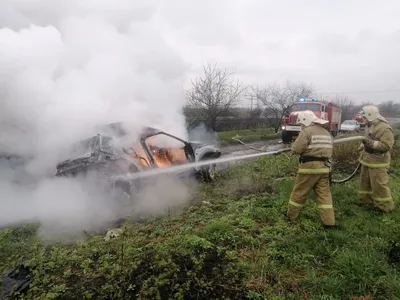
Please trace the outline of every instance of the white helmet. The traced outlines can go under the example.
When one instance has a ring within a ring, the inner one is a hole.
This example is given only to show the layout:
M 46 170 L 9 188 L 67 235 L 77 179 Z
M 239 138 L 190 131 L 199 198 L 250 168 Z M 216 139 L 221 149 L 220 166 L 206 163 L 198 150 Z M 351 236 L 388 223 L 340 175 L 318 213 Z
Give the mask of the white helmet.
M 360 114 L 361 116 L 366 118 L 370 122 L 382 117 L 379 112 L 379 110 L 377 106 L 373 105 L 365 105 L 360 112 Z
M 297 123 L 306 126 L 308 126 L 312 123 L 324 124 L 328 123 L 328 121 L 321 119 L 316 116 L 313 111 L 309 110 L 304 110 L 306 111 L 300 111 L 297 116 Z

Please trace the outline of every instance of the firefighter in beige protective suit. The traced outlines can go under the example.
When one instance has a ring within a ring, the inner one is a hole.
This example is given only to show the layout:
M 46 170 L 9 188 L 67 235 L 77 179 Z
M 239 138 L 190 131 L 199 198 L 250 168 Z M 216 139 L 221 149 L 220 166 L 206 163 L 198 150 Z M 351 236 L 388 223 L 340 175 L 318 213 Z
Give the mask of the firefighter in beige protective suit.
M 360 113 L 365 120 L 367 125 L 365 133 L 366 138 L 361 144 L 359 148 L 361 155 L 360 160 L 361 166 L 360 185 L 358 193 L 358 198 L 361 204 L 371 204 L 385 212 L 393 211 L 395 205 L 392 199 L 391 192 L 388 186 L 388 171 L 391 159 L 390 152 L 394 144 L 394 136 L 393 131 L 387 120 L 381 116 L 377 107 L 373 105 L 368 105 L 363 107 Z
M 316 195 L 319 214 L 321 220 L 324 225 L 329 227 L 335 225 L 335 218 L 330 189 L 329 175 L 330 169 L 329 165 L 329 160 L 332 156 L 333 148 L 333 139 L 330 133 L 323 127 L 328 121 L 317 118 L 312 111 L 306 110 L 298 113 L 297 123 L 301 125 L 302 129 L 299 135 L 291 147 L 292 152 L 300 155 L 300 163 L 294 187 L 292 191 L 288 205 L 287 217 L 293 221 L 297 220 L 312 189 L 313 189 Z

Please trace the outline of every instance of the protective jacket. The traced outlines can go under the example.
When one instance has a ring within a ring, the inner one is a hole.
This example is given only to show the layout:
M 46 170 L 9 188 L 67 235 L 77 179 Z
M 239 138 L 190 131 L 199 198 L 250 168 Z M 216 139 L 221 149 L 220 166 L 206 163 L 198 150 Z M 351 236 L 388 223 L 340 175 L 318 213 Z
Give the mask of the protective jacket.
M 329 169 L 325 162 L 328 159 L 332 157 L 333 147 L 333 138 L 327 130 L 320 125 L 312 124 L 301 131 L 298 137 L 293 144 L 291 148 L 292 152 L 300 155 L 300 164 L 298 172 L 300 174 L 329 174 Z
M 366 128 L 365 136 L 369 139 L 365 143 L 360 145 L 360 150 L 363 151 L 360 160 L 361 164 L 368 167 L 372 168 L 376 168 L 389 167 L 391 158 L 390 152 L 394 144 L 394 136 L 393 131 L 391 127 L 386 120 L 382 119 L 377 119 L 372 121 L 369 127 Z

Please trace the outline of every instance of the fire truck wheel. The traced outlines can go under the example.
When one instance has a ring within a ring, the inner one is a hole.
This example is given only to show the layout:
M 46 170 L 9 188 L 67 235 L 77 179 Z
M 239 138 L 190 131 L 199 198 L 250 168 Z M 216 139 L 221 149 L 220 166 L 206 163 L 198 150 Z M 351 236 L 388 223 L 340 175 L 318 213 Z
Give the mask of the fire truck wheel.
M 283 132 L 282 133 L 282 142 L 285 144 L 290 144 L 292 141 L 292 134 L 285 131 Z
M 128 198 L 131 196 L 131 184 L 126 180 L 118 179 L 118 180 L 114 182 L 114 193 L 116 193 L 116 195 L 122 196 Z

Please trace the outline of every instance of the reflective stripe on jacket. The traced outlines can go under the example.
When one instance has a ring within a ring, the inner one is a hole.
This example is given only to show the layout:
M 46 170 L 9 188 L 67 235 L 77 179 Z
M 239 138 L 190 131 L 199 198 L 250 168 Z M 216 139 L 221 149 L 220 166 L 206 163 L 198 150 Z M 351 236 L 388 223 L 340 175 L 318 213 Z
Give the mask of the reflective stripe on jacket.
M 324 128 L 318 124 L 311 124 L 310 126 L 306 127 L 302 130 L 297 138 L 293 144 L 291 148 L 292 152 L 304 156 L 323 158 L 328 159 L 332 157 L 333 147 L 333 139 L 330 133 Z M 323 161 L 312 161 L 300 164 L 298 171 L 299 174 L 325 174 L 329 173 L 329 169 Z
M 371 122 L 369 127 L 366 128 L 365 135 L 368 138 L 373 141 L 368 146 L 376 153 L 372 154 L 365 151 L 365 147 L 362 143 L 359 149 L 363 150 L 361 157 L 360 162 L 367 167 L 374 168 L 388 168 L 390 165 L 391 157 L 390 152 L 394 144 L 394 136 L 392 128 L 387 122 L 379 119 L 378 119 Z

